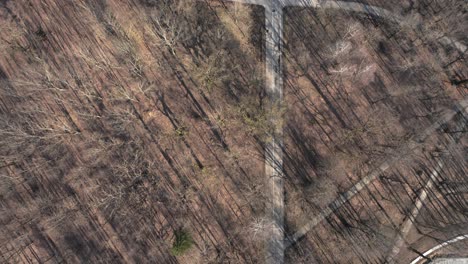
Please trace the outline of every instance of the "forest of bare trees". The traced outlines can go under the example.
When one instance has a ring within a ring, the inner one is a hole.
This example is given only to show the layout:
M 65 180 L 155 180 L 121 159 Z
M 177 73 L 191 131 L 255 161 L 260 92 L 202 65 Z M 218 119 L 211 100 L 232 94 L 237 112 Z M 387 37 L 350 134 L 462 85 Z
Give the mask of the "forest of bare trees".
M 220 1 L 150 0 L 7 1 L 0 1 L 0 240 L 0 263 L 222 263 L 264 263 L 266 231 L 273 224 L 265 215 L 265 207 L 270 201 L 266 191 L 264 147 L 272 138 L 272 131 L 284 129 L 285 240 L 320 214 L 330 211 L 314 228 L 286 249 L 286 261 L 292 263 L 384 263 L 400 237 L 405 238 L 397 256 L 406 261 L 424 251 L 423 245 L 431 245 L 467 231 L 466 105 L 460 104 L 465 99 L 467 84 L 466 49 L 463 53 L 452 43 L 441 41 L 445 36 L 466 46 L 466 5 L 461 0 L 439 1 L 360 1 L 386 8 L 405 17 L 405 24 L 400 25 L 361 14 L 332 10 L 290 7 L 285 9 L 284 52 L 284 101 L 276 108 L 268 108 L 264 85 L 264 9 L 259 6 Z M 336 202 L 384 161 L 392 164 L 342 205 Z M 414 219 L 410 217 L 422 191 L 428 193 Z M 410 219 L 413 223 L 411 230 L 403 235 L 401 226 Z M 434 181 L 431 176 L 439 163 L 444 164 Z M 282 121 L 272 125 L 272 116 Z M 426 190 L 428 180 L 435 183 Z

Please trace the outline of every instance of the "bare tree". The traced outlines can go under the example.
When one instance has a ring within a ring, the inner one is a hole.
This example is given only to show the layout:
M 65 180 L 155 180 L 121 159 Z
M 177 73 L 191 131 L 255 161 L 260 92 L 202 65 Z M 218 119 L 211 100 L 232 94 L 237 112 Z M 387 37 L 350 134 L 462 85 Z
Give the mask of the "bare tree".
M 185 21 L 180 15 L 178 11 L 180 11 L 182 6 L 183 2 L 176 1 L 172 4 L 168 1 L 160 1 L 157 8 L 152 9 L 150 13 L 150 22 L 152 26 L 152 31 L 149 33 L 158 39 L 158 44 L 164 46 L 169 49 L 172 54 L 176 56 L 176 47 L 178 43 L 184 40 L 187 36 L 188 32 L 188 26 Z

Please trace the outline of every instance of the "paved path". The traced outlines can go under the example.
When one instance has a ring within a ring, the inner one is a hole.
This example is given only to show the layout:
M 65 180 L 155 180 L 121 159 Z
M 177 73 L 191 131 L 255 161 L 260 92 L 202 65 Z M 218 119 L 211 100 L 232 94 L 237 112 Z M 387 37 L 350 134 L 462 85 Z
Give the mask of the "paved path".
M 405 238 L 411 229 L 424 203 L 424 202 L 428 195 L 428 191 L 432 188 L 442 169 L 444 165 L 442 161 L 438 161 L 437 166 L 432 172 L 429 181 L 425 185 L 422 190 L 417 200 L 416 201 L 412 211 L 408 218 L 404 222 L 400 230 L 395 243 L 387 259 L 387 263 L 395 263 L 395 258 L 398 254 L 401 248 L 405 242 Z
M 266 263 L 284 263 L 284 201 L 283 164 L 283 137 L 282 129 L 274 125 L 280 121 L 278 116 L 272 116 L 270 122 L 276 131 L 272 131 L 272 140 L 266 143 L 265 150 L 265 172 L 267 179 L 267 184 L 269 191 L 270 203 L 267 209 L 267 214 L 272 221 L 271 230 L 268 230 L 268 235 L 266 247 Z M 265 6 L 265 21 L 266 37 L 265 42 L 266 93 L 270 99 L 268 105 L 273 108 L 278 107 L 282 100 L 283 94 L 283 78 L 281 58 L 282 52 L 283 16 L 282 12 L 283 8 L 278 2 L 272 1 L 270 5 Z
M 388 160 L 382 163 L 379 167 L 363 178 L 345 193 L 339 196 L 339 198 L 326 207 L 322 212 L 313 218 L 305 225 L 296 231 L 293 235 L 286 239 L 286 247 L 290 246 L 304 236 L 306 233 L 352 198 L 366 186 L 374 180 L 385 171 L 398 161 L 399 161 L 406 157 L 417 147 L 419 146 L 418 142 L 422 142 L 439 128 L 454 118 L 456 114 L 461 112 L 465 113 L 468 112 L 468 97 L 457 104 L 459 105 L 455 107 L 455 109 L 447 109 L 438 120 L 425 130 L 413 140 L 402 147 L 398 150 L 399 155 Z
M 282 128 L 277 128 L 272 134 L 272 140 L 266 143 L 265 150 L 265 171 L 270 200 L 270 204 L 267 209 L 267 213 L 272 222 L 266 249 L 266 263 L 284 263 L 284 249 L 294 243 L 321 221 L 350 199 L 390 166 L 394 161 L 383 163 L 380 167 L 364 178 L 343 195 L 330 205 L 320 214 L 299 230 L 292 236 L 286 239 L 284 237 L 284 194 L 283 171 L 283 135 Z M 287 6 L 296 6 L 344 10 L 352 12 L 359 12 L 382 18 L 399 23 L 404 23 L 403 18 L 382 8 L 354 2 L 307 0 L 222 0 L 248 4 L 261 5 L 265 8 L 265 29 L 266 33 L 265 54 L 266 93 L 270 100 L 271 110 L 282 102 L 283 92 L 283 76 L 281 59 L 282 55 L 283 35 L 283 8 Z M 464 53 L 467 49 L 465 45 L 444 37 L 439 40 L 445 44 L 452 45 Z M 424 132 L 424 137 L 436 130 L 442 123 L 437 122 Z M 444 124 L 456 114 L 452 112 L 441 119 Z M 271 117 L 270 123 L 276 124 L 281 117 Z M 417 144 L 410 145 L 409 150 L 413 149 Z
M 420 256 L 413 260 L 410 264 L 416 264 L 421 261 L 431 254 L 436 251 L 453 243 L 467 239 L 468 239 L 468 234 L 466 235 L 464 235 L 458 236 L 452 239 L 442 243 L 428 250 L 422 254 L 424 256 Z
M 456 146 L 458 146 L 460 138 L 463 137 L 461 133 L 453 137 L 449 136 L 449 144 L 446 151 L 442 155 L 438 160 L 436 167 L 431 173 L 429 179 L 422 189 L 414 205 L 413 209 L 411 213 L 403 223 L 401 228 L 399 231 L 392 249 L 386 259 L 386 263 L 392 264 L 396 262 L 396 258 L 402 246 L 408 241 L 404 240 L 412 228 L 421 209 L 424 204 L 424 202 L 428 196 L 428 194 L 438 180 L 440 172 L 441 172 L 444 166 L 444 160 L 447 159 L 450 154 L 454 153 L 453 151 Z M 467 125 L 465 122 L 461 122 L 455 129 L 457 131 L 463 131 Z M 462 108 L 459 110 L 463 112 Z

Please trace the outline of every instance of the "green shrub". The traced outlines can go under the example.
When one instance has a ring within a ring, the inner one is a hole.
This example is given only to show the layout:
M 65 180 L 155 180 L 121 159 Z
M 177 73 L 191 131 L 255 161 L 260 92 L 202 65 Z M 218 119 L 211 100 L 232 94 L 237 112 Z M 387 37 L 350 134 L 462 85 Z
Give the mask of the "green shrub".
M 193 243 L 192 237 L 190 235 L 187 231 L 180 229 L 175 231 L 174 232 L 175 240 L 171 249 L 171 254 L 175 256 L 178 256 L 183 254 L 189 249 L 190 249 Z
M 184 127 L 178 127 L 175 131 L 176 135 L 179 137 L 183 137 L 188 134 L 188 130 Z

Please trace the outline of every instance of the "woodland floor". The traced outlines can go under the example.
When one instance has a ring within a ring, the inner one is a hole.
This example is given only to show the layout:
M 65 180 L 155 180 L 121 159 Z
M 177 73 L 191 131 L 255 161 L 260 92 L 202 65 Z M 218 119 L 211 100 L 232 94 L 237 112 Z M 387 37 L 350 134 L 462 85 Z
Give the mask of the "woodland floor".
M 416 28 L 395 25 L 363 15 L 301 8 L 285 8 L 284 103 L 278 113 L 265 112 L 263 36 L 263 11 L 262 7 L 212 1 L 94 0 L 59 1 L 55 0 L 0 0 L 0 225 L 0 262 L 5 263 L 249 263 L 262 263 L 264 254 L 263 220 L 265 213 L 264 143 L 270 140 L 270 115 L 284 115 L 285 233 L 291 235 L 382 162 L 400 154 L 401 149 L 466 96 L 467 67 L 464 54 L 439 42 L 431 32 L 440 31 L 466 45 L 466 7 L 459 1 L 365 1 L 403 15 L 414 14 L 424 26 Z M 415 252 L 462 231 L 467 222 L 466 183 L 466 117 L 458 115 L 419 144 L 415 151 L 395 164 L 286 251 L 286 261 L 292 263 L 382 263 L 392 247 L 397 233 L 438 161 L 444 161 L 444 168 L 416 221 L 417 229 L 411 231 L 398 257 L 403 261 L 414 259 Z M 170 253 L 178 229 L 190 233 L 195 245 L 181 257 Z M 447 249 L 440 254 L 454 254 Z

